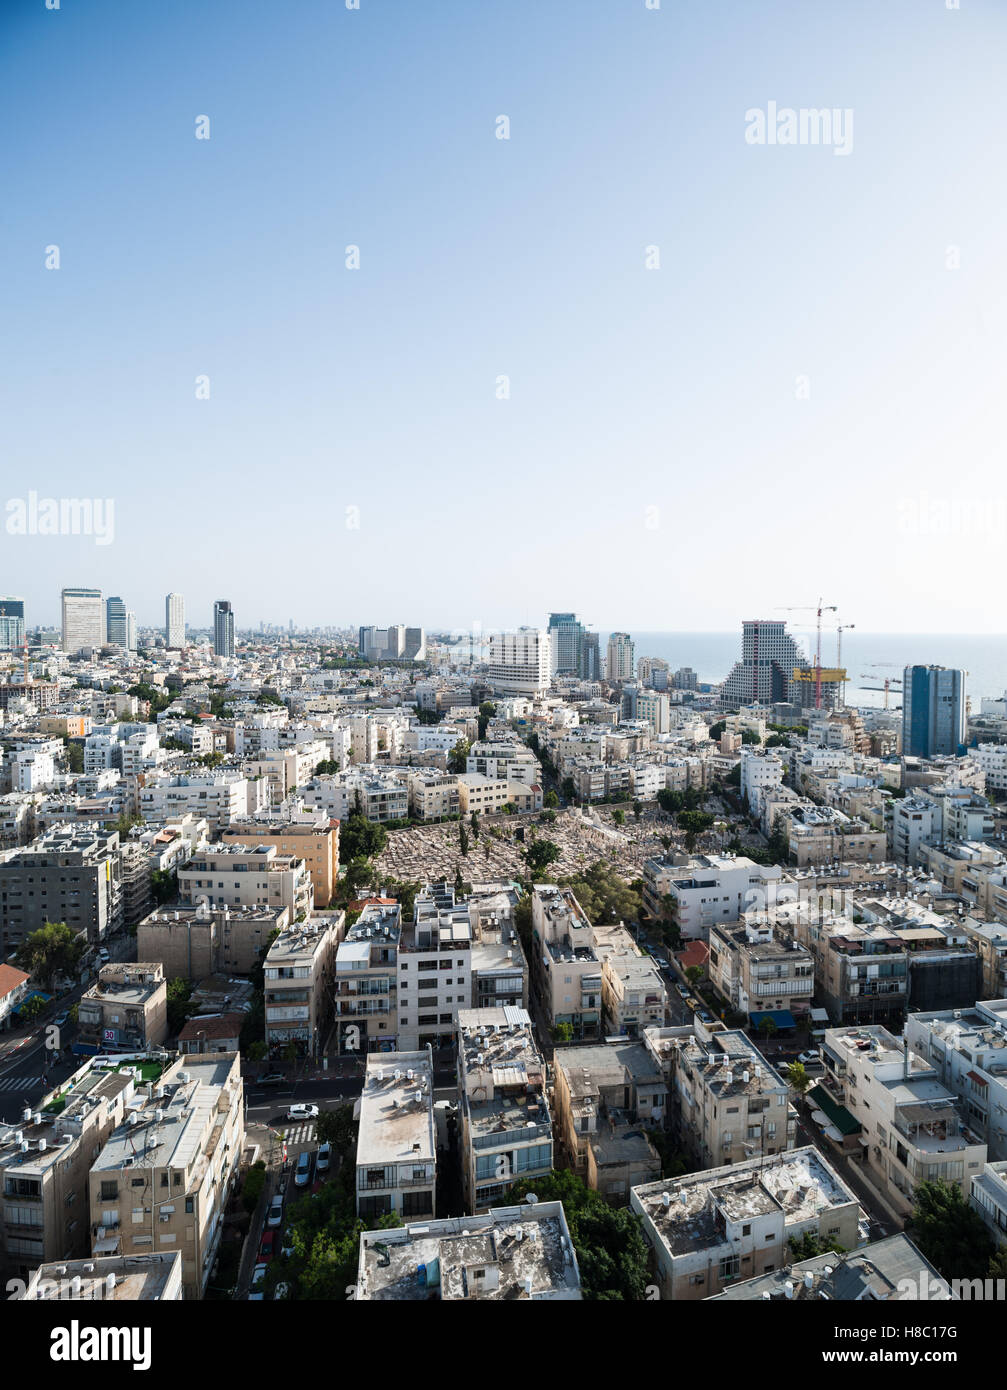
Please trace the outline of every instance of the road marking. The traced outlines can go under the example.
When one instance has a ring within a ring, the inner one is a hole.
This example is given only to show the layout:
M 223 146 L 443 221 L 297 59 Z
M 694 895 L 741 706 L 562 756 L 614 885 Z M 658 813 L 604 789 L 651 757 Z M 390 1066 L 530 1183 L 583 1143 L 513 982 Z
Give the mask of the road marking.
M 13 1091 L 18 1090 L 23 1091 L 35 1089 L 43 1084 L 45 1078 L 41 1076 L 18 1076 L 0 1079 L 0 1091 Z

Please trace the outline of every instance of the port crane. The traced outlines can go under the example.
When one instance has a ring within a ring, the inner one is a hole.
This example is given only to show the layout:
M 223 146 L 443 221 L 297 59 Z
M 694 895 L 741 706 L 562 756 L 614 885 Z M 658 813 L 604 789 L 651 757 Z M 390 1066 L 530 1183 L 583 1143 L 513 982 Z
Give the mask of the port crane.
M 793 606 L 783 607 L 781 611 L 816 612 L 816 635 L 815 682 L 815 706 L 816 710 L 821 708 L 821 695 L 822 677 L 821 654 L 822 620 L 823 613 L 828 611 L 838 612 L 837 605 L 823 605 L 821 597 L 817 605 Z

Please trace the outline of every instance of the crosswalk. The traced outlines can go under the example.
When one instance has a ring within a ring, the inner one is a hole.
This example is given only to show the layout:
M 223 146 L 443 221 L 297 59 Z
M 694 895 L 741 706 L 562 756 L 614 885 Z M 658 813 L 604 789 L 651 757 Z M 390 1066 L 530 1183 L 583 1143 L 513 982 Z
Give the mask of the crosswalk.
M 316 1130 L 316 1123 L 312 1121 L 307 1123 L 289 1125 L 282 1127 L 288 1146 L 307 1143 L 314 1138 Z
M 7 1091 L 27 1091 L 35 1089 L 43 1085 L 45 1079 L 42 1075 L 34 1076 L 23 1076 L 8 1077 L 0 1079 L 0 1092 Z

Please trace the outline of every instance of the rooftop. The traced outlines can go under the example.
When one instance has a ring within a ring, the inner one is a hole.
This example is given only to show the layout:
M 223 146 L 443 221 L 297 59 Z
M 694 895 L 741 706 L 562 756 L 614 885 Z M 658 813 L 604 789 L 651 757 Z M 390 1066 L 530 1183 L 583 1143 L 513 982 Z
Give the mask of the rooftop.
M 432 1163 L 436 1155 L 433 1110 L 431 1054 L 429 1048 L 421 1051 L 368 1055 L 365 1081 L 360 1103 L 356 1167 L 392 1165 L 409 1162 Z

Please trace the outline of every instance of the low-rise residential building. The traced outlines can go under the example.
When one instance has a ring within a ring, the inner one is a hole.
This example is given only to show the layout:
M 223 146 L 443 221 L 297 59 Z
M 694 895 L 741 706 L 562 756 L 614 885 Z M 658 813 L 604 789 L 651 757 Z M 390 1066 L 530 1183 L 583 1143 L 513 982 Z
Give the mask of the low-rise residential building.
M 336 976 L 337 949 L 345 916 L 340 912 L 332 921 L 320 918 L 286 928 L 270 945 L 264 965 L 265 1042 L 271 1056 L 276 1056 L 293 1043 L 299 1056 L 318 1056 L 328 1034 Z
M 981 1173 L 973 1175 L 971 1184 L 970 1205 L 977 1211 L 989 1228 L 992 1235 L 999 1245 L 1007 1244 L 1007 1161 L 986 1162 Z
M 745 1158 L 774 1156 L 793 1147 L 796 1133 L 796 1116 L 790 1103 L 788 1084 L 767 1062 L 744 1032 L 731 1030 L 699 1033 L 698 1024 L 692 1033 L 685 1029 L 666 1054 L 673 1078 L 673 1114 L 683 1146 L 705 1167 L 744 1162 Z
M 141 1104 L 130 1108 L 127 1119 L 116 1127 L 95 1160 L 89 1175 L 89 1203 L 94 1255 L 127 1256 L 177 1249 L 181 1254 L 184 1298 L 200 1299 L 206 1288 L 219 1247 L 228 1202 L 239 1170 L 244 1144 L 243 1095 L 239 1054 L 183 1055 L 138 1097 Z
M 436 1215 L 436 1137 L 433 1109 L 433 1065 L 430 1047 L 421 1050 L 368 1056 L 359 1109 L 359 1126 L 356 1159 L 356 1207 L 358 1216 L 364 1221 L 394 1212 L 404 1221 Z
M 396 1051 L 398 1023 L 398 950 L 401 933 L 401 907 L 395 899 L 368 902 L 337 948 L 335 964 L 335 1024 L 336 1050 L 342 1055 L 362 1055 L 372 1052 L 390 1053 Z
M 620 925 L 614 928 L 595 927 L 596 952 L 602 961 L 603 1032 L 607 1036 L 642 1038 L 645 1027 L 663 1024 L 667 1005 L 667 993 L 660 971 L 651 956 L 641 951 L 628 931 Z
M 468 904 L 456 904 L 453 886 L 444 882 L 430 885 L 415 898 L 413 922 L 402 925 L 398 946 L 397 962 L 398 1050 L 408 1051 L 428 1045 L 441 1048 L 454 1040 L 458 1010 L 470 1008 L 472 996 L 472 929 Z
M 625 1202 L 631 1177 L 642 1171 L 654 1176 L 660 1173 L 660 1160 L 645 1131 L 663 1123 L 669 1090 L 660 1066 L 641 1042 L 605 1042 L 594 1045 L 558 1049 L 554 1055 L 554 1094 L 556 1131 L 569 1166 L 609 1201 Z
M 92 1248 L 88 1214 L 88 1187 L 91 1164 L 110 1133 L 122 1121 L 135 1092 L 133 1072 L 92 1070 L 89 1063 L 64 1084 L 65 1100 L 58 1114 L 44 1108 L 26 1112 L 18 1123 L 0 1131 L 0 1180 L 3 1196 L 0 1211 L 0 1261 L 11 1275 L 23 1277 L 44 1262 L 86 1256 Z
M 57 827 L 32 844 L 0 860 L 0 951 L 6 959 L 32 933 L 49 921 L 64 922 L 76 933 L 84 933 L 92 944 L 97 944 L 123 925 L 123 909 L 119 836 L 83 825 Z
M 871 1176 L 891 1206 L 903 1216 L 911 1213 L 915 1188 L 922 1182 L 940 1179 L 958 1185 L 968 1198 L 972 1177 L 981 1171 L 988 1157 L 986 1144 L 966 1121 L 959 1099 L 939 1079 L 937 1070 L 879 1024 L 827 1030 L 821 1050 L 826 1069 L 824 1088 L 860 1125 L 864 1159 Z
M 667 916 L 666 908 L 670 908 L 671 918 L 684 938 L 705 937 L 712 925 L 738 922 L 743 912 L 766 908 L 771 886 L 782 878 L 782 869 L 778 866 L 759 866 L 748 857 L 710 854 L 693 857 L 684 864 L 662 859 L 648 859 L 644 866 L 644 903 L 651 915 L 660 918 Z
M 286 907 L 293 919 L 310 915 L 314 907 L 313 884 L 304 860 L 292 855 L 280 855 L 274 845 L 261 845 L 253 849 L 240 844 L 226 847 L 209 847 L 201 851 L 177 871 L 179 897 L 186 903 L 198 904 L 204 901 L 210 908 L 227 906 Z
M 30 975 L 8 964 L 0 964 L 0 1032 L 6 1031 L 14 1025 L 15 1011 L 27 994 L 30 983 Z
M 630 1191 L 630 1207 L 641 1219 L 643 1235 L 650 1249 L 662 1300 L 691 1301 L 713 1297 L 731 1284 L 775 1272 L 790 1264 L 789 1242 L 808 1234 L 849 1249 L 856 1246 L 861 1213 L 857 1198 L 815 1148 L 809 1147 L 643 1185 Z
M 545 1065 L 536 1045 L 529 1015 L 522 1007 L 461 1009 L 458 1014 L 459 1046 L 459 1115 L 461 1160 L 464 1202 L 469 1213 L 483 1211 L 504 1199 L 515 1181 L 547 1176 L 554 1166 L 552 1121 L 545 1089 Z
M 263 905 L 210 907 L 204 904 L 195 907 L 180 905 L 158 908 L 141 921 L 137 929 L 137 954 L 140 959 L 158 961 L 162 964 L 166 978 L 179 976 L 192 982 L 216 973 L 247 975 L 259 961 L 271 936 L 286 929 L 291 921 L 288 907 Z
M 990 1162 L 1007 1160 L 1007 999 L 994 999 L 974 1004 L 974 1008 L 927 1012 L 911 1012 L 906 1019 L 905 1037 L 912 1052 L 931 1065 L 942 1083 L 958 1098 L 965 1123 L 986 1143 Z
M 599 1037 L 601 1031 L 602 995 L 601 962 L 595 949 L 593 929 L 572 891 L 555 886 L 537 884 L 532 893 L 532 964 L 538 975 L 541 997 L 552 1029 L 568 1024 L 574 1039 Z
M 459 814 L 460 809 L 458 780 L 456 775 L 433 768 L 410 769 L 408 777 L 409 809 L 414 818 L 425 821 L 435 821 Z
M 167 1000 L 167 984 L 162 963 L 153 961 L 111 963 L 101 967 L 96 982 L 86 990 L 79 1001 L 77 1033 L 73 1050 L 80 1052 L 144 1051 L 161 1045 L 168 1036 Z
M 232 822 L 222 830 L 222 843 L 242 845 L 253 849 L 260 845 L 273 845 L 279 856 L 304 861 L 313 885 L 315 906 L 321 908 L 330 906 L 337 885 L 339 870 L 339 822 L 320 812 L 313 814 L 305 813 L 298 819 L 242 821 Z
M 753 1278 L 731 1284 L 712 1298 L 730 1301 L 828 1301 L 832 1302 L 901 1301 L 908 1297 L 907 1286 L 915 1291 L 914 1296 L 932 1301 L 955 1301 L 958 1296 L 934 1267 L 902 1232 L 857 1249 L 839 1254 L 833 1250 L 806 1260 L 776 1268 Z
M 146 1255 L 99 1257 L 42 1264 L 32 1273 L 23 1292 L 11 1296 L 18 1301 L 99 1301 L 103 1303 L 128 1302 L 182 1301 L 182 1254 L 176 1250 L 153 1252 Z
M 493 1209 L 482 1215 L 423 1222 L 395 1229 L 362 1233 L 355 1300 L 546 1301 L 576 1301 L 581 1298 L 579 1269 L 564 1210 L 561 1202 L 542 1203 Z
M 766 914 L 746 914 L 743 923 L 710 927 L 708 974 L 713 985 L 735 1010 L 748 1014 L 758 1027 L 758 1015 L 783 1011 L 798 1019 L 808 1015 L 814 990 L 814 962 L 810 952 L 791 938 L 778 936 L 771 921 L 766 920 Z

